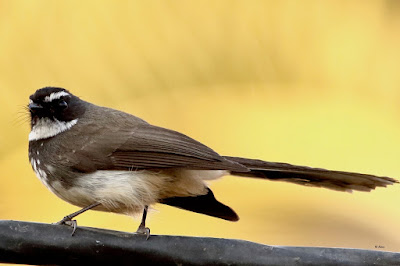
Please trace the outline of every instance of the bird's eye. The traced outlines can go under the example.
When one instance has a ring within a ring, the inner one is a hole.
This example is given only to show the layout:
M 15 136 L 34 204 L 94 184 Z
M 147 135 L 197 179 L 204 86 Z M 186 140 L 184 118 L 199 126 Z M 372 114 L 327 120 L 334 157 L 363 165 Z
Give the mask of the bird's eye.
M 64 109 L 68 107 L 68 105 L 66 101 L 65 100 L 61 100 L 58 102 L 58 106 Z

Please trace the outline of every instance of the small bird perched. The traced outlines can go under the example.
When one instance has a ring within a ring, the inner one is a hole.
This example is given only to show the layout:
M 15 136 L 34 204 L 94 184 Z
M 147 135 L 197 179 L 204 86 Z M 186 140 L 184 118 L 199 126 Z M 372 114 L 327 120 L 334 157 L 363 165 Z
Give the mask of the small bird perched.
M 137 232 L 149 236 L 150 231 L 145 225 L 148 206 L 159 203 L 231 221 L 238 221 L 238 216 L 231 208 L 217 201 L 212 192 L 205 183 L 206 180 L 214 180 L 226 175 L 231 175 L 284 181 L 308 186 L 321 187 L 342 191 L 369 191 L 376 188 L 398 183 L 395 179 L 364 174 L 336 171 L 235 157 L 221 156 L 203 144 L 181 133 L 152 125 L 137 117 L 117 110 L 98 106 L 82 100 L 63 88 L 46 87 L 36 91 L 30 98 L 28 107 L 31 115 L 31 131 L 29 135 L 29 158 L 34 171 L 45 186 L 60 198 L 83 209 L 64 217 L 58 224 L 68 224 L 76 228 L 74 217 L 89 209 L 132 215 L 143 211 L 142 221 Z

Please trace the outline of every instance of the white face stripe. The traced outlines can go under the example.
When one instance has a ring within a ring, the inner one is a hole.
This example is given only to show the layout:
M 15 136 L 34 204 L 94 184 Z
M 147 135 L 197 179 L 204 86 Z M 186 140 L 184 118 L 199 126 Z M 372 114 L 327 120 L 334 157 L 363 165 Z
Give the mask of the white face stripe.
M 50 94 L 51 95 L 45 97 L 44 102 L 51 102 L 56 99 L 60 99 L 62 96 L 66 96 L 70 95 L 70 94 L 64 91 L 59 91 L 61 92 L 54 92 Z
M 41 118 L 33 127 L 29 135 L 29 141 L 34 141 L 42 139 L 44 139 L 52 137 L 69 129 L 73 126 L 78 122 L 78 118 L 67 122 L 56 120 L 57 119 L 52 120 L 48 118 Z

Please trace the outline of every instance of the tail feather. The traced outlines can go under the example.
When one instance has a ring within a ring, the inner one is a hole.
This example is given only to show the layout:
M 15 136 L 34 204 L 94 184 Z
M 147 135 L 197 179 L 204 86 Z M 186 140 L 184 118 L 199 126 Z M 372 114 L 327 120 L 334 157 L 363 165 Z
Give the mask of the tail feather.
M 203 195 L 196 196 L 190 197 L 173 197 L 164 199 L 160 201 L 160 203 L 183 209 L 215 217 L 231 221 L 238 221 L 239 219 L 238 215 L 229 207 L 216 200 L 212 191 L 207 187 L 207 194 Z
M 250 169 L 250 172 L 239 172 L 231 171 L 232 175 L 282 181 L 294 183 L 307 186 L 320 187 L 341 191 L 346 191 L 351 192 L 352 190 L 363 191 L 370 191 L 378 187 L 385 187 L 399 182 L 393 178 L 387 177 L 380 177 L 372 175 L 355 173 L 340 171 L 334 171 L 318 168 L 313 168 L 309 167 L 292 165 L 284 163 L 268 162 L 260 160 L 250 159 L 235 157 L 226 157 L 226 159 L 243 165 Z

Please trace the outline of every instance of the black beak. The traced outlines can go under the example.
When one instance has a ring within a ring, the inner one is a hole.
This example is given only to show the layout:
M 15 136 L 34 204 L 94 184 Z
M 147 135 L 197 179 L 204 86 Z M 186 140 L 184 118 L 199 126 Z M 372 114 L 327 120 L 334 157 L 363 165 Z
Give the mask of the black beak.
M 33 102 L 29 104 L 28 107 L 30 111 L 34 113 L 39 110 L 43 109 L 43 106 L 40 105 L 36 103 Z

